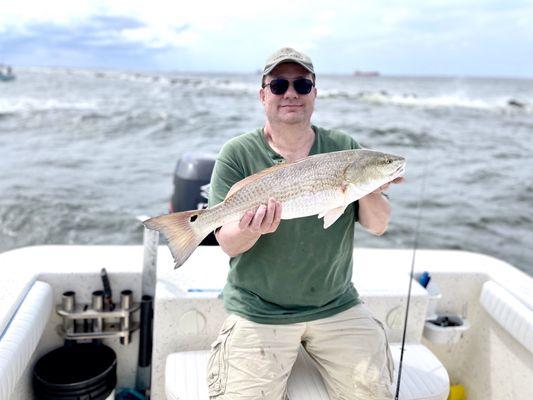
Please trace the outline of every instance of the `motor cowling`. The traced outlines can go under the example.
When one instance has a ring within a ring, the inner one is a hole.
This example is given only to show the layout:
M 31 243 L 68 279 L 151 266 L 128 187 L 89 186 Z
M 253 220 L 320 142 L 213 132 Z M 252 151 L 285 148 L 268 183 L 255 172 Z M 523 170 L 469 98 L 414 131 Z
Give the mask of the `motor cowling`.
M 189 152 L 183 154 L 176 164 L 173 180 L 174 188 L 169 207 L 169 212 L 176 212 L 206 208 L 209 189 L 209 185 L 216 158 L 216 154 L 207 153 Z M 202 241 L 201 245 L 218 245 L 213 233 L 211 233 Z

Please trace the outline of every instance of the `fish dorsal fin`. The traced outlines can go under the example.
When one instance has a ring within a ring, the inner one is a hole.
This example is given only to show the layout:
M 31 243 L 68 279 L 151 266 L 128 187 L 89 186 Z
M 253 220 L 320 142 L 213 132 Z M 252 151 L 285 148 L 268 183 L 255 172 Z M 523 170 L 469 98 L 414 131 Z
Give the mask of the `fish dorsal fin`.
M 225 199 L 227 199 L 245 186 L 261 178 L 274 172 L 286 168 L 294 163 L 285 163 L 285 162 L 273 166 L 263 170 L 259 172 L 249 176 L 237 182 L 231 187 L 226 196 Z

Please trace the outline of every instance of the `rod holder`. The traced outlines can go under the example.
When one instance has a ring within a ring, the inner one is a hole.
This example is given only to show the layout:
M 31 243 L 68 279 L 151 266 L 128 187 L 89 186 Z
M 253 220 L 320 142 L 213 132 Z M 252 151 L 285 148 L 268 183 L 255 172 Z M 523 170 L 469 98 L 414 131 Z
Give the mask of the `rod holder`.
M 114 338 L 119 337 L 122 344 L 129 344 L 131 341 L 131 334 L 135 331 L 139 329 L 140 325 L 139 321 L 134 321 L 132 314 L 140 309 L 140 303 L 133 303 L 133 294 L 131 290 L 125 290 L 121 292 L 120 306 L 110 310 L 106 310 L 104 306 L 104 292 L 100 290 L 92 292 L 91 304 L 80 304 L 76 303 L 75 292 L 71 291 L 64 292 L 62 296 L 61 304 L 57 306 L 56 311 L 62 318 L 62 324 L 58 326 L 58 333 L 67 340 L 84 340 Z M 76 321 L 87 320 L 92 322 L 88 328 L 82 329 L 76 329 Z
M 62 300 L 61 307 L 64 312 L 69 313 L 74 312 L 76 307 L 75 292 L 73 291 L 67 291 L 62 294 Z M 63 328 L 66 333 L 71 334 L 75 333 L 75 321 L 72 319 L 67 319 L 63 318 Z
M 121 309 L 128 309 L 131 307 L 132 299 L 132 290 L 123 290 L 121 293 Z M 131 319 L 129 312 L 127 315 L 123 316 L 120 320 L 120 331 L 129 331 Z M 130 334 L 120 338 L 121 344 L 129 344 L 131 338 Z
M 99 312 L 103 312 L 103 299 L 104 301 L 103 291 L 97 290 L 92 293 L 92 301 L 91 306 L 94 311 Z M 92 319 L 92 332 L 102 332 L 104 327 L 104 321 L 102 317 Z

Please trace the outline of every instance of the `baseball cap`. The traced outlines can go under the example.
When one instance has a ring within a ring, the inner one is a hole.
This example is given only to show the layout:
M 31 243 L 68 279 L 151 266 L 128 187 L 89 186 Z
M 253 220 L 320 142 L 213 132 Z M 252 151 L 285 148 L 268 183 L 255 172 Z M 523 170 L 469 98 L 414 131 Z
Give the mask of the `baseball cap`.
M 267 75 L 278 65 L 282 63 L 291 62 L 297 63 L 303 67 L 310 72 L 314 74 L 314 68 L 311 59 L 306 55 L 292 48 L 288 47 L 285 47 L 278 50 L 269 57 L 266 62 L 263 72 L 263 76 Z

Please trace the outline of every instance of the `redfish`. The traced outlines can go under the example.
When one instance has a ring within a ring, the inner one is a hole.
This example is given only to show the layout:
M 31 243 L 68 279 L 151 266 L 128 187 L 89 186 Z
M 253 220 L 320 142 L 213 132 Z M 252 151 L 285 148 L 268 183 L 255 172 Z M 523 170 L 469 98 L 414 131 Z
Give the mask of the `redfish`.
M 328 228 L 341 216 L 348 205 L 403 174 L 405 169 L 405 158 L 368 149 L 356 149 L 312 155 L 292 163 L 283 163 L 264 170 L 235 183 L 222 202 L 210 208 L 173 213 L 152 218 L 144 222 L 145 227 L 161 232 L 166 238 L 177 268 L 185 262 L 205 236 L 217 228 L 231 222 L 239 221 L 246 211 L 267 203 L 269 198 L 273 198 L 282 203 L 281 219 L 290 219 L 316 215 L 324 220 L 324 229 Z

